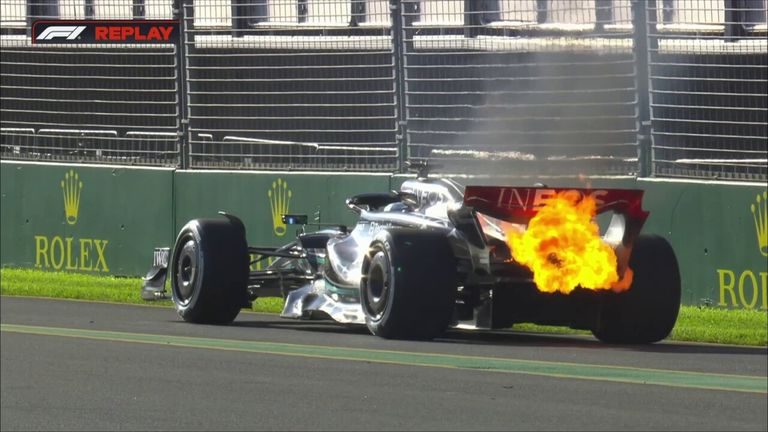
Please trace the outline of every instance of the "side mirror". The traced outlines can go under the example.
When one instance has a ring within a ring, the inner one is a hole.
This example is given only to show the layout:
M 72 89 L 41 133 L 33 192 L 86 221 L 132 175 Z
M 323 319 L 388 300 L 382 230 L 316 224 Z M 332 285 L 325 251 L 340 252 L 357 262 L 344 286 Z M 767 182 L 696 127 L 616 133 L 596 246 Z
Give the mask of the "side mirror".
M 304 214 L 282 214 L 282 223 L 289 225 L 306 225 L 308 222 L 308 216 Z

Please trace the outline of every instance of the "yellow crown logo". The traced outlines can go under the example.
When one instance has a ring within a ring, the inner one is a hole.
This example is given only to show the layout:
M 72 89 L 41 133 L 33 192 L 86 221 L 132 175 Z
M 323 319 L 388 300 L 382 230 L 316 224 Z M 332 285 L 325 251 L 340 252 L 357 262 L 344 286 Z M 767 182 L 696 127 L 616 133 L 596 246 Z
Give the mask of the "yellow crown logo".
M 288 187 L 287 183 L 281 179 L 277 179 L 277 181 L 273 182 L 271 188 L 268 193 L 271 209 L 273 228 L 274 233 L 279 237 L 284 236 L 287 230 L 286 225 L 282 220 L 282 215 L 289 212 L 290 200 L 292 196 L 292 191 Z
M 81 191 L 83 184 L 78 175 L 74 170 L 71 170 L 65 174 L 64 180 L 61 181 L 61 187 L 63 191 L 64 205 L 66 220 L 68 224 L 73 225 L 77 222 L 80 201 Z
M 756 198 L 756 204 L 752 204 L 750 208 L 753 215 L 759 248 L 760 251 L 763 256 L 768 256 L 768 191 L 762 193 L 762 198 L 759 193 Z

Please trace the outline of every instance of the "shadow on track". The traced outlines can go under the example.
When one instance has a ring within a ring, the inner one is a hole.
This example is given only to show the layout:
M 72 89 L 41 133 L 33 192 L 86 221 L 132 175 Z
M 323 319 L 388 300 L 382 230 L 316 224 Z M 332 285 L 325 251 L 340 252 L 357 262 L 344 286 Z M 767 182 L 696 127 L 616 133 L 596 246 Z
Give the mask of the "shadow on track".
M 279 329 L 283 330 L 288 329 L 308 332 L 312 332 L 334 334 L 349 334 L 370 335 L 367 328 L 361 325 L 346 325 L 330 321 L 306 320 L 295 320 L 280 318 L 276 318 L 273 320 L 257 320 L 259 321 L 244 320 L 242 317 L 227 326 L 234 327 L 257 328 Z
M 550 346 L 564 345 L 569 347 L 592 348 L 608 348 L 614 350 L 618 349 L 654 353 L 718 354 L 741 354 L 764 355 L 768 353 L 768 347 L 723 345 L 667 340 L 653 344 L 638 345 L 624 344 L 607 344 L 587 335 L 561 335 L 545 333 L 536 333 L 516 332 L 512 330 L 478 331 L 468 331 L 452 330 L 446 333 L 447 338 L 441 340 L 472 344 L 495 345 Z
M 544 333 L 517 332 L 513 330 L 471 330 L 449 329 L 445 334 L 433 341 L 443 343 L 469 345 L 531 347 L 557 347 L 620 350 L 654 353 L 767 355 L 768 348 L 760 347 L 707 344 L 673 341 L 664 341 L 655 344 L 637 345 L 606 344 L 588 335 L 563 335 Z M 362 335 L 373 338 L 366 327 L 362 325 L 345 325 L 330 321 L 308 320 L 292 320 L 258 314 L 264 319 L 252 320 L 243 316 L 228 326 L 246 328 L 265 328 L 329 334 Z M 419 342 L 429 344 L 430 340 Z

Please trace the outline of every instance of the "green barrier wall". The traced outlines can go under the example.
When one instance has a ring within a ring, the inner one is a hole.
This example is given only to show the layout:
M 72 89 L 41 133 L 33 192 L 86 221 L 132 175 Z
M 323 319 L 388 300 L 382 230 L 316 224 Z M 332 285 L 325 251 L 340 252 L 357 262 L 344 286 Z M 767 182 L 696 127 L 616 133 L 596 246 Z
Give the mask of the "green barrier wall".
M 675 249 L 683 276 L 685 304 L 713 304 L 726 307 L 768 309 L 768 210 L 766 203 L 768 196 L 765 185 L 747 185 L 639 180 L 637 186 L 646 190 L 644 205 L 652 214 L 646 226 L 646 231 L 658 233 L 669 239 Z
M 159 241 L 167 241 L 171 238 L 173 201 L 172 196 L 173 170 L 54 164 L 22 163 L 1 161 L 0 166 L 0 263 L 4 266 L 28 267 L 56 271 L 76 271 L 100 274 L 137 275 L 145 273 L 152 260 L 151 245 Z
M 345 205 L 345 199 L 353 194 L 398 188 L 405 176 L 323 173 L 179 171 L 9 162 L 1 163 L 2 197 L 0 211 L 2 218 L 0 262 L 3 266 L 37 267 L 45 270 L 140 275 L 151 265 L 153 247 L 172 245 L 177 232 L 189 219 L 215 216 L 220 209 L 243 218 L 250 245 L 277 246 L 293 241 L 297 227 L 285 226 L 279 220 L 280 213 L 305 213 L 312 217 L 319 210 L 322 222 L 354 224 L 355 216 Z M 768 309 L 768 198 L 765 185 L 712 183 L 627 178 L 581 180 L 564 178 L 543 180 L 547 185 L 602 188 L 640 188 L 645 190 L 644 208 L 651 213 L 643 232 L 660 234 L 672 243 L 679 260 L 683 281 L 683 303 L 691 305 L 710 304 L 729 308 Z M 461 184 L 531 185 L 537 181 L 494 177 L 457 179 Z

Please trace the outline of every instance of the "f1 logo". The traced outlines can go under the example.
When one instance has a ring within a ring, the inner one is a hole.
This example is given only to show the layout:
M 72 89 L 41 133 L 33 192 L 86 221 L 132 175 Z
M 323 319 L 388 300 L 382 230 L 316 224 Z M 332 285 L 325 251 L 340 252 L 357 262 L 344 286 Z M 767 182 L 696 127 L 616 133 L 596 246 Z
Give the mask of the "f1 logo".
M 43 31 L 39 36 L 37 36 L 36 40 L 50 40 L 56 38 L 65 38 L 68 40 L 74 40 L 85 30 L 86 26 L 50 26 Z

